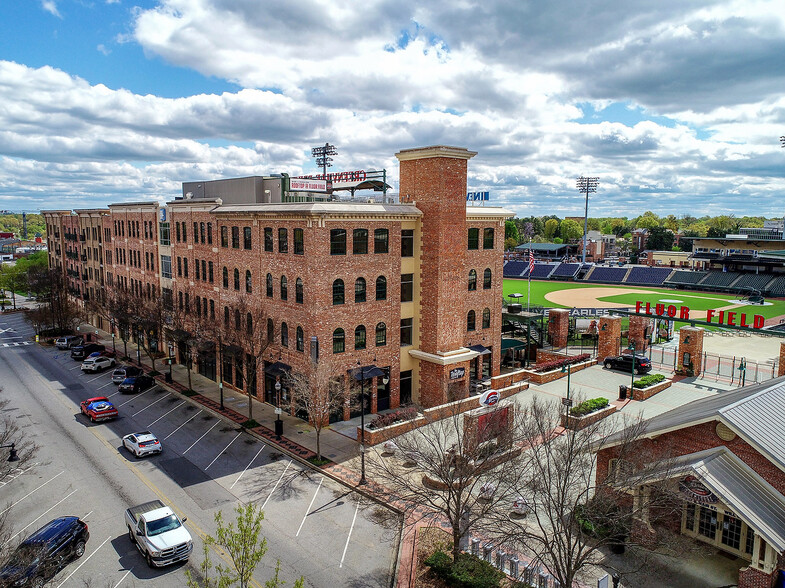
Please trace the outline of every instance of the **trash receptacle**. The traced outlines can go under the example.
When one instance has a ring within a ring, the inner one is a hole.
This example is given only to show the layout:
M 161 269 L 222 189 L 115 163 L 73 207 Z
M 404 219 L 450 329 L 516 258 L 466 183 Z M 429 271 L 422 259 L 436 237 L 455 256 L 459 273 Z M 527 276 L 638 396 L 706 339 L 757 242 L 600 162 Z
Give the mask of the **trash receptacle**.
M 172 381 L 172 377 L 171 373 L 167 372 L 163 375 L 165 375 L 165 382 L 167 383 L 171 383 Z
M 620 385 L 619 388 L 619 400 L 624 400 L 627 398 L 627 394 L 628 388 L 626 385 Z

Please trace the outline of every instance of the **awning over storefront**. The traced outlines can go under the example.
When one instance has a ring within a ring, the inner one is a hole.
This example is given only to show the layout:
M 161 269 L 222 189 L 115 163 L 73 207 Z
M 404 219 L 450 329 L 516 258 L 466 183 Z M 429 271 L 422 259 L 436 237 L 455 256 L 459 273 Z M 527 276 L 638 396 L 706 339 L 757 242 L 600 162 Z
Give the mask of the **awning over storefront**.
M 224 355 L 228 355 L 238 357 L 242 356 L 245 350 L 240 346 L 232 344 L 225 347 L 223 351 Z
M 197 348 L 199 351 L 204 353 L 214 351 L 216 346 L 214 342 L 209 340 L 202 340 L 197 343 Z
M 478 344 L 476 345 L 472 345 L 467 348 L 471 350 L 471 351 L 475 351 L 480 355 L 492 354 L 491 350 L 482 345 Z
M 682 481 L 692 476 L 703 486 L 725 504 L 779 553 L 785 552 L 785 497 L 738 457 L 724 446 L 720 446 L 704 451 L 679 457 L 672 461 L 665 460 L 662 467 L 654 469 L 635 482 L 643 484 L 657 480 L 678 478 Z M 711 500 L 695 500 L 695 492 L 689 489 L 691 494 L 685 494 L 685 499 L 695 502 L 706 502 Z
M 291 366 L 285 363 L 277 361 L 265 367 L 265 373 L 271 376 L 276 377 L 280 377 L 291 371 Z
M 373 365 L 364 366 L 351 370 L 350 370 L 353 378 L 358 381 L 366 380 L 371 379 L 375 377 L 382 377 L 386 375 L 384 371 L 372 364 Z
M 517 339 L 509 338 L 503 338 L 501 341 L 501 352 L 504 352 L 510 349 L 514 349 L 523 347 L 527 346 L 525 342 Z
M 185 330 L 181 329 L 175 329 L 170 331 L 170 337 L 174 340 L 179 342 L 181 341 L 185 341 L 191 337 L 191 333 Z

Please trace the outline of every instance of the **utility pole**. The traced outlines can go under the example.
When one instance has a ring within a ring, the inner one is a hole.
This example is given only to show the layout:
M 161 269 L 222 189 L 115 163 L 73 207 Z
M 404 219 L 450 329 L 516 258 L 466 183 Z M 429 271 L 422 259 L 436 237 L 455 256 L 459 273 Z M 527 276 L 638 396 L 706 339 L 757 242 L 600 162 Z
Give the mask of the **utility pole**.
M 583 241 L 582 264 L 585 264 L 587 241 L 588 204 L 589 193 L 597 191 L 599 181 L 599 177 L 587 177 L 581 176 L 577 179 L 576 186 L 578 191 L 585 194 L 585 211 L 584 226 Z

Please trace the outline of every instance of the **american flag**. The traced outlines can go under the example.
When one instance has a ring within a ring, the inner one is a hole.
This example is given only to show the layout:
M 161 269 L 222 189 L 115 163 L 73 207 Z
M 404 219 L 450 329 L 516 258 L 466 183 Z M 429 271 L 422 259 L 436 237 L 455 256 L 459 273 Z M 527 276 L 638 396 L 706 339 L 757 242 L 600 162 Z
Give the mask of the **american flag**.
M 528 266 L 530 276 L 534 269 L 535 263 L 532 249 L 530 249 L 529 252 L 529 264 Z

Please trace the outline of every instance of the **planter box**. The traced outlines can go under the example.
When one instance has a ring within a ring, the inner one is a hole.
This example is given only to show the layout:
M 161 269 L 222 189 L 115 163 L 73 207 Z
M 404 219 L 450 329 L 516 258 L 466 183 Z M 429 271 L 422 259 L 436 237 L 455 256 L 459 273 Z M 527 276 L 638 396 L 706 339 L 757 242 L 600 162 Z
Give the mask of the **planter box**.
M 607 417 L 616 412 L 617 407 L 613 405 L 588 414 L 584 416 L 569 416 L 562 414 L 560 418 L 562 427 L 574 430 L 580 430 L 587 426 L 595 423 Z
M 642 401 L 647 399 L 661 391 L 669 388 L 672 384 L 672 379 L 666 379 L 666 380 L 645 388 L 634 388 L 633 393 L 633 400 L 637 400 Z
M 540 384 L 550 382 L 567 376 L 567 372 L 562 372 L 560 367 L 557 369 L 545 372 L 538 372 L 531 370 L 521 370 L 525 375 L 526 379 L 533 383 Z M 598 360 L 591 359 L 578 364 L 573 364 L 570 368 L 570 372 L 577 372 L 596 364 Z

